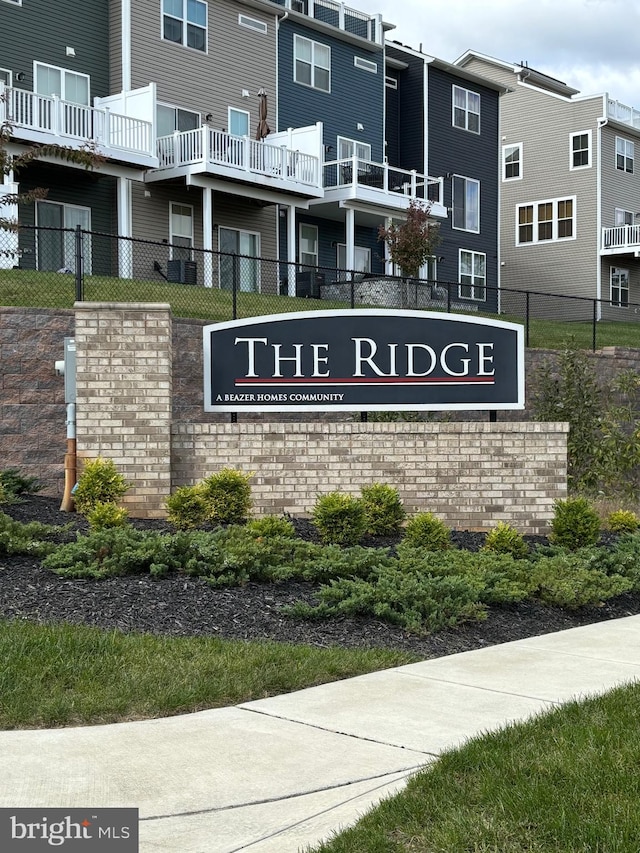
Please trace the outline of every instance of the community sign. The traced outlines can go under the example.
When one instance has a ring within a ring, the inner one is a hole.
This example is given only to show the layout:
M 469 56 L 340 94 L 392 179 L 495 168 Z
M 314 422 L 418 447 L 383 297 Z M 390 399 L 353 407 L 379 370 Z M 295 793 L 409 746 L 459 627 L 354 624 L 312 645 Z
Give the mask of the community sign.
M 524 409 L 524 333 L 521 325 L 466 315 L 384 309 L 360 309 L 277 314 L 206 325 L 203 331 L 205 412 L 359 411 L 499 410 Z

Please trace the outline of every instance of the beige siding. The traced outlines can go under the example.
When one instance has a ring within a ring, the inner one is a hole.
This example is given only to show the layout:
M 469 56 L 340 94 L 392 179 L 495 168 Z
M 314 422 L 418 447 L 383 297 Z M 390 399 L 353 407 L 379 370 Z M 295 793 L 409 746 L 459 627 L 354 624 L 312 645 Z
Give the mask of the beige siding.
M 523 143 L 522 180 L 501 182 L 501 287 L 593 298 L 597 295 L 597 278 L 600 240 L 597 221 L 598 120 L 603 110 L 602 96 L 568 99 L 518 83 L 512 72 L 476 58 L 467 68 L 509 86 L 512 91 L 501 97 L 501 146 L 516 143 Z M 518 204 L 575 197 L 575 239 L 554 242 L 517 245 L 516 218 Z M 591 168 L 570 169 L 570 146 L 572 133 L 591 131 Z M 558 301 L 554 310 L 562 310 L 563 303 Z
M 213 116 L 212 127 L 228 129 L 228 107 L 249 111 L 251 115 L 251 132 L 255 130 L 258 118 L 258 90 L 263 87 L 268 94 L 276 95 L 276 25 L 274 16 L 229 0 L 218 0 L 208 3 L 208 52 L 205 53 L 162 40 L 161 0 L 137 0 L 132 6 L 132 88 L 145 86 L 150 82 L 156 82 L 158 101 Z M 239 12 L 266 23 L 268 30 L 265 35 L 238 25 Z M 275 110 L 275 97 L 271 97 L 270 107 Z M 242 96 L 243 89 L 250 93 L 248 98 Z M 276 127 L 275 115 L 270 123 Z

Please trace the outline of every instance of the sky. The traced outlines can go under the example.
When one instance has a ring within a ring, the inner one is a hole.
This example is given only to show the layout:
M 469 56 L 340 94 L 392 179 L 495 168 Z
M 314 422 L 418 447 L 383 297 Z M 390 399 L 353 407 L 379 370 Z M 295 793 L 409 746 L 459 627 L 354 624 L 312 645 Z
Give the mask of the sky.
M 514 63 L 526 62 L 530 67 L 561 80 L 586 95 L 608 92 L 610 97 L 640 110 L 640 51 L 637 46 L 640 29 L 640 0 L 346 0 L 347 4 L 370 14 L 381 13 L 385 21 L 397 26 L 386 35 L 407 45 L 451 63 L 465 52 L 471 50 Z

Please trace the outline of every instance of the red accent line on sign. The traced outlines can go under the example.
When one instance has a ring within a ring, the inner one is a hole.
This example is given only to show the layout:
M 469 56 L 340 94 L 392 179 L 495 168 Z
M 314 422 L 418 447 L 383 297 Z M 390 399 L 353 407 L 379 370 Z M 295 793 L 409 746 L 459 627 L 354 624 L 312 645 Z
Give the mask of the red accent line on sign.
M 463 377 L 433 378 L 405 377 L 374 377 L 329 379 L 296 377 L 290 378 L 248 378 L 244 377 L 233 380 L 236 386 L 247 385 L 251 386 L 272 385 L 280 386 L 313 385 L 327 386 L 331 387 L 349 385 L 466 385 L 475 385 L 479 384 L 494 385 L 496 379 L 489 377 Z

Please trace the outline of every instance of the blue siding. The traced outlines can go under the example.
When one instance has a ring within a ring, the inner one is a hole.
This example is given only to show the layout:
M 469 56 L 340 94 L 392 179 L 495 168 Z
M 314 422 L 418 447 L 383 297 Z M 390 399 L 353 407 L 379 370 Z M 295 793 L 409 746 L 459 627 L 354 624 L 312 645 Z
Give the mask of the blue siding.
M 386 131 L 388 143 L 387 154 L 391 165 L 396 165 L 404 169 L 415 169 L 422 173 L 424 166 L 424 60 L 388 46 L 386 55 L 399 59 L 408 64 L 406 69 L 388 71 L 389 76 L 394 76 L 398 81 L 398 90 L 387 89 L 387 104 Z
M 332 146 L 325 159 L 336 159 L 337 136 L 342 136 L 371 144 L 373 161 L 382 161 L 384 148 L 383 108 L 384 102 L 384 60 L 382 51 L 373 51 L 344 42 L 339 38 L 287 21 L 281 24 L 279 35 L 279 89 L 278 130 L 309 125 L 322 120 L 324 127 L 324 146 Z M 294 33 L 331 47 L 331 91 L 327 93 L 294 82 L 293 50 Z M 354 67 L 355 55 L 378 64 L 376 74 Z M 357 129 L 357 123 L 364 125 L 364 132 Z
M 64 10 L 55 10 L 51 0 L 26 0 L 22 7 L 0 2 L 0 31 L 3 35 L 0 67 L 13 71 L 13 85 L 28 90 L 33 91 L 33 62 L 37 61 L 91 76 L 90 97 L 109 95 L 109 39 L 108 0 L 64 0 Z M 75 48 L 76 57 L 66 57 L 66 46 Z M 22 81 L 16 81 L 18 71 L 25 75 Z
M 451 216 L 441 227 L 442 243 L 437 252 L 444 259 L 438 266 L 439 279 L 454 281 L 458 279 L 459 248 L 486 253 L 487 286 L 496 288 L 498 280 L 498 203 L 499 181 L 498 140 L 499 126 L 498 122 L 499 96 L 495 90 L 477 85 L 431 65 L 428 72 L 429 86 L 429 171 L 432 176 L 459 175 L 480 180 L 480 234 L 453 229 Z M 480 134 L 475 134 L 452 126 L 452 85 L 457 85 L 478 93 L 481 98 Z M 444 185 L 444 203 L 448 208 L 452 208 L 452 179 L 446 179 Z M 493 300 L 493 293 L 487 296 Z

